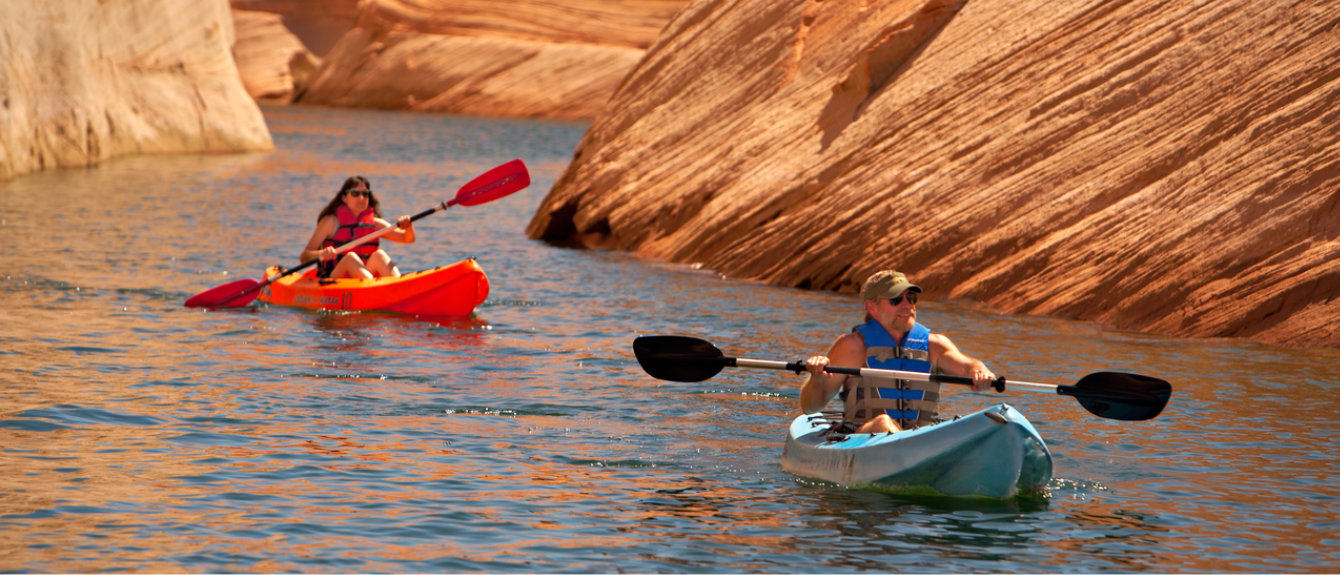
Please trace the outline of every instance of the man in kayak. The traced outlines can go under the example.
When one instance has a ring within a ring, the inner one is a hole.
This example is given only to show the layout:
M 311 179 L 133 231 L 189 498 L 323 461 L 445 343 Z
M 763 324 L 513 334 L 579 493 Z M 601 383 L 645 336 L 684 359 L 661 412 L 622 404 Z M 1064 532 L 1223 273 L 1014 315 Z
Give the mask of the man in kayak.
M 371 190 L 369 181 L 364 176 L 352 176 L 346 180 L 338 193 L 319 214 L 317 227 L 300 255 L 300 261 L 305 264 L 315 258 L 320 260 L 318 267 L 318 278 L 353 278 L 396 277 L 401 275 L 391 258 L 379 245 L 380 238 L 362 244 L 336 258 L 336 250 L 339 246 L 392 225 L 381 217 L 379 202 Z M 399 218 L 394 229 L 381 237 L 401 243 L 413 243 L 415 239 L 411 218 L 407 215 Z
M 910 283 L 904 274 L 884 269 L 870 276 L 861 289 L 867 321 L 835 340 L 827 355 L 815 355 L 805 361 L 809 376 L 802 385 L 800 395 L 801 409 L 806 413 L 820 412 L 839 391 L 844 401 L 843 433 L 883 433 L 915 428 L 935 421 L 938 415 L 939 383 L 852 376 L 824 372 L 826 366 L 890 369 L 972 377 L 974 390 L 982 391 L 988 388 L 996 376 L 984 363 L 963 353 L 944 335 L 931 332 L 916 321 L 916 303 L 922 288 Z

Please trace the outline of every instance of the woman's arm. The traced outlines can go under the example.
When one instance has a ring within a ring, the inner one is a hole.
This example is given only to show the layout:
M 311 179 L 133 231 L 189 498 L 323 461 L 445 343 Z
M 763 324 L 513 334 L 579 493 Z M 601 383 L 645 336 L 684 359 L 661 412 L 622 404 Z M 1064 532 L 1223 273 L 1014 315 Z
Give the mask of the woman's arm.
M 308 243 L 299 255 L 300 263 L 306 263 L 321 256 L 321 245 L 327 238 L 331 237 L 337 227 L 338 221 L 334 215 L 328 215 L 321 219 L 318 223 Z
M 399 217 L 395 225 L 395 229 L 387 233 L 383 237 L 389 240 L 400 243 L 412 243 L 416 240 L 412 224 L 412 218 L 407 215 Z M 392 227 L 392 223 L 377 217 L 376 221 L 381 228 Z

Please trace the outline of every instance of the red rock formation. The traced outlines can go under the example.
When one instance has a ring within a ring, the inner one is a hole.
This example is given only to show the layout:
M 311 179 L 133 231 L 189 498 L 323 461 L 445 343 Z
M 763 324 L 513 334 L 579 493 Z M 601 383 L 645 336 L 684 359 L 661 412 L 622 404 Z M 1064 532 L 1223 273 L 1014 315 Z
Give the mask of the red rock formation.
M 332 48 L 300 102 L 345 107 L 366 107 L 480 115 L 585 119 L 593 118 L 655 39 L 662 25 L 689 0 L 571 0 L 560 2 L 533 0 L 364 0 L 354 27 Z
M 282 103 L 290 101 L 296 93 L 300 92 L 321 62 L 282 22 L 283 16 L 271 13 L 241 10 L 233 10 L 233 17 L 238 37 L 234 50 L 239 73 L 248 93 L 255 99 Z
M 283 27 L 296 38 L 319 59 L 329 52 L 331 48 L 354 24 L 357 18 L 359 0 L 230 0 L 235 12 L 265 12 L 279 15 Z M 239 43 L 244 40 L 239 33 Z
M 891 267 L 910 273 L 932 297 L 978 299 L 1003 312 L 1069 317 L 1158 334 L 1247 337 L 1274 343 L 1340 347 L 1340 77 L 1340 10 L 1327 0 L 1174 2 L 1158 0 L 977 2 L 936 0 L 774 2 L 770 0 L 701 0 L 676 16 L 587 133 L 572 164 L 540 207 L 527 233 L 554 242 L 627 249 L 650 257 L 701 264 L 729 276 L 800 287 L 852 291 L 873 270 Z
M 265 151 L 274 146 L 257 105 L 243 89 L 231 55 L 234 30 L 226 0 L 126 0 L 111 2 L 92 0 L 4 0 L 0 5 L 0 180 L 39 170 L 92 165 L 116 156 L 151 153 Z

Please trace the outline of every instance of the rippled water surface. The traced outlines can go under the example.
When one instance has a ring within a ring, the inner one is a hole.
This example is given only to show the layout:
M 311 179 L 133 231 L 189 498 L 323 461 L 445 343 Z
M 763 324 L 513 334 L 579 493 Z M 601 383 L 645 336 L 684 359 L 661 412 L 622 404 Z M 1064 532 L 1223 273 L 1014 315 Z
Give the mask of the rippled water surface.
M 1184 341 L 1121 333 L 1059 320 L 998 315 L 970 304 L 935 300 L 951 286 L 930 286 L 919 319 L 1010 378 L 1068 384 L 1093 371 L 1122 369 L 1171 380 L 1175 397 L 1162 416 L 1143 423 L 1094 418 L 1068 397 L 1016 391 L 1002 396 L 946 391 L 946 412 L 965 412 L 1006 400 L 1028 415 L 1053 449 L 1056 473 L 1045 499 L 1001 502 L 911 498 L 799 480 L 778 465 L 785 425 L 796 413 L 797 375 L 736 368 L 700 384 L 653 380 L 638 367 L 629 345 L 637 335 L 667 333 L 703 336 L 734 356 L 789 360 L 825 350 L 834 336 L 860 320 L 853 296 L 775 288 L 615 252 L 566 250 L 526 239 L 523 228 L 569 160 L 586 125 L 302 108 L 268 108 L 266 112 L 279 151 L 262 155 L 135 158 L 85 170 L 40 174 L 0 184 L 0 231 L 8 241 L 0 297 L 0 571 L 595 572 L 1329 572 L 1340 569 L 1337 396 L 1340 352 L 1274 348 L 1235 341 Z M 229 311 L 185 309 L 185 298 L 234 279 L 259 277 L 267 264 L 292 264 L 313 227 L 316 213 L 348 174 L 369 176 L 389 218 L 433 207 L 479 173 L 518 156 L 530 166 L 534 185 L 504 200 L 440 213 L 417 222 L 418 243 L 390 247 L 406 272 L 476 257 L 489 275 L 493 291 L 473 318 L 427 319 L 382 314 L 340 315 L 261 306 Z

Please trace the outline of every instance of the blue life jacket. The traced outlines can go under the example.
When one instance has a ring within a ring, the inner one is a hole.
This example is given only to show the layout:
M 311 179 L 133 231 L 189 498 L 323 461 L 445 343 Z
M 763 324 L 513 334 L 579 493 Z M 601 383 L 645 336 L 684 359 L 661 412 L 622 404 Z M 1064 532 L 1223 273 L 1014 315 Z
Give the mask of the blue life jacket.
M 905 430 L 937 421 L 940 384 L 932 382 L 850 376 L 844 385 L 844 420 L 860 425 L 882 413 L 889 415 Z M 917 322 L 901 341 L 897 341 L 876 320 L 872 319 L 852 329 L 862 335 L 866 348 L 866 366 L 871 368 L 930 373 L 932 366 L 929 359 L 929 342 L 930 330 Z

